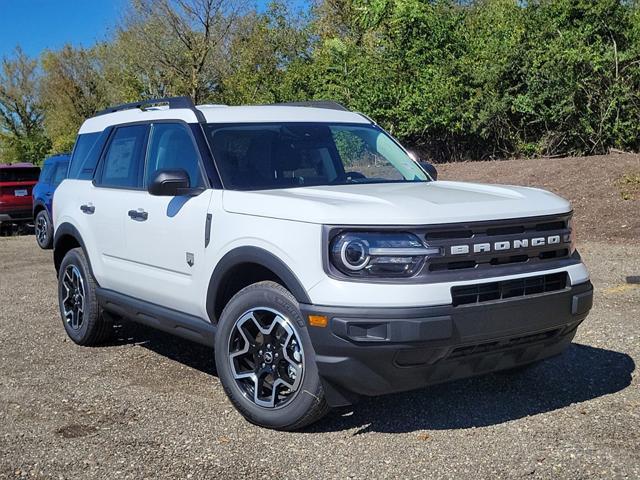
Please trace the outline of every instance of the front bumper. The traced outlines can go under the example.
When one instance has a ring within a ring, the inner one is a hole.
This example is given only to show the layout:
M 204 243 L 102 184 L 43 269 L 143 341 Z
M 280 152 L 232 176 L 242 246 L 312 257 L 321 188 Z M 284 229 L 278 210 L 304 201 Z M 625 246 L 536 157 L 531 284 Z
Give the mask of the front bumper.
M 392 308 L 360 308 L 301 305 L 302 315 L 324 315 L 330 319 L 326 328 L 309 326 L 308 331 L 315 351 L 318 370 L 325 386 L 329 403 L 335 406 L 352 404 L 359 395 L 372 396 L 418 388 L 427 385 L 519 366 L 559 354 L 570 344 L 578 326 L 586 317 L 592 305 L 593 287 L 589 281 L 554 292 L 458 306 L 449 305 L 430 307 Z

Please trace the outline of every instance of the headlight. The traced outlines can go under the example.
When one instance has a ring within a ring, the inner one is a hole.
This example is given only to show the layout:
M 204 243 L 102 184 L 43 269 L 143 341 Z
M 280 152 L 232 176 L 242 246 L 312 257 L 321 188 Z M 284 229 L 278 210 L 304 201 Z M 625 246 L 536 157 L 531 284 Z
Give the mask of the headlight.
M 354 277 L 410 277 L 419 271 L 427 257 L 441 254 L 441 248 L 431 248 L 423 244 L 418 237 L 410 233 L 354 232 L 346 232 L 338 235 L 331 241 L 330 248 L 331 263 L 343 274 Z

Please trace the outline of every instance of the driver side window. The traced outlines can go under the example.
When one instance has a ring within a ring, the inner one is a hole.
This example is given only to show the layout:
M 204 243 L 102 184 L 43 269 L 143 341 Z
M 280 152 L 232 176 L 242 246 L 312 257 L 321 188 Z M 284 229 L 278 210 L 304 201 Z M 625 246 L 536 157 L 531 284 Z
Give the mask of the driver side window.
M 352 128 L 344 128 L 336 127 L 332 129 L 333 137 L 338 151 L 344 165 L 345 170 L 350 174 L 354 174 L 358 177 L 374 178 L 379 177 L 391 180 L 402 180 L 405 178 L 399 170 L 393 167 L 392 162 L 384 156 L 382 152 L 377 147 L 376 142 L 378 134 L 369 130 Z
M 182 124 L 170 123 L 159 123 L 152 126 L 145 177 L 145 185 L 149 185 L 158 170 L 174 170 L 181 169 L 186 171 L 190 180 L 190 187 L 194 188 L 203 186 L 199 163 L 199 154 L 186 126 Z

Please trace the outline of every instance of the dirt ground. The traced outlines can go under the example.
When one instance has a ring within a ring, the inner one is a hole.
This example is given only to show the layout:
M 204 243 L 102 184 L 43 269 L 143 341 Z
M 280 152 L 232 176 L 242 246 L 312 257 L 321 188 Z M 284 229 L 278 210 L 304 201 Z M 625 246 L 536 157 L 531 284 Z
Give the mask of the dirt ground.
M 620 175 L 639 167 L 637 156 L 574 159 L 534 161 L 526 165 L 518 161 L 473 163 L 440 166 L 441 177 L 543 186 L 571 198 L 579 219 L 580 249 L 591 272 L 596 291 L 594 309 L 579 330 L 572 346 L 562 355 L 516 375 L 490 375 L 364 401 L 351 409 L 335 411 L 319 423 L 299 433 L 274 432 L 250 425 L 232 408 L 217 380 L 211 350 L 125 322 L 114 343 L 98 348 L 80 348 L 65 337 L 56 302 L 56 283 L 50 251 L 40 251 L 32 235 L 0 238 L 0 478 L 107 478 L 377 478 L 640 478 L 640 389 L 636 365 L 640 360 L 640 286 L 627 283 L 624 278 L 640 275 L 638 200 L 623 200 L 614 183 Z

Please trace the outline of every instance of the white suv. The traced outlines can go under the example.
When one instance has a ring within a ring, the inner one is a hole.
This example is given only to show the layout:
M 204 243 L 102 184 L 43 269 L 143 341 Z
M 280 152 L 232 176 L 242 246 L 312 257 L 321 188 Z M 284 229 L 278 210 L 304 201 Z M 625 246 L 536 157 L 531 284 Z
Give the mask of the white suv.
M 532 188 L 436 181 L 434 167 L 417 162 L 395 140 L 370 119 L 328 101 L 244 107 L 196 106 L 182 96 L 113 107 L 87 120 L 80 129 L 66 180 L 56 189 L 54 203 L 54 259 L 59 281 L 59 304 L 64 326 L 71 339 L 82 346 L 100 343 L 109 335 L 114 314 L 214 347 L 218 375 L 231 401 L 249 421 L 274 429 L 297 429 L 320 418 L 330 407 L 352 404 L 357 398 L 412 389 L 447 380 L 499 370 L 515 369 L 563 351 L 592 306 L 592 288 L 587 271 L 575 249 L 569 203 L 553 194 Z

